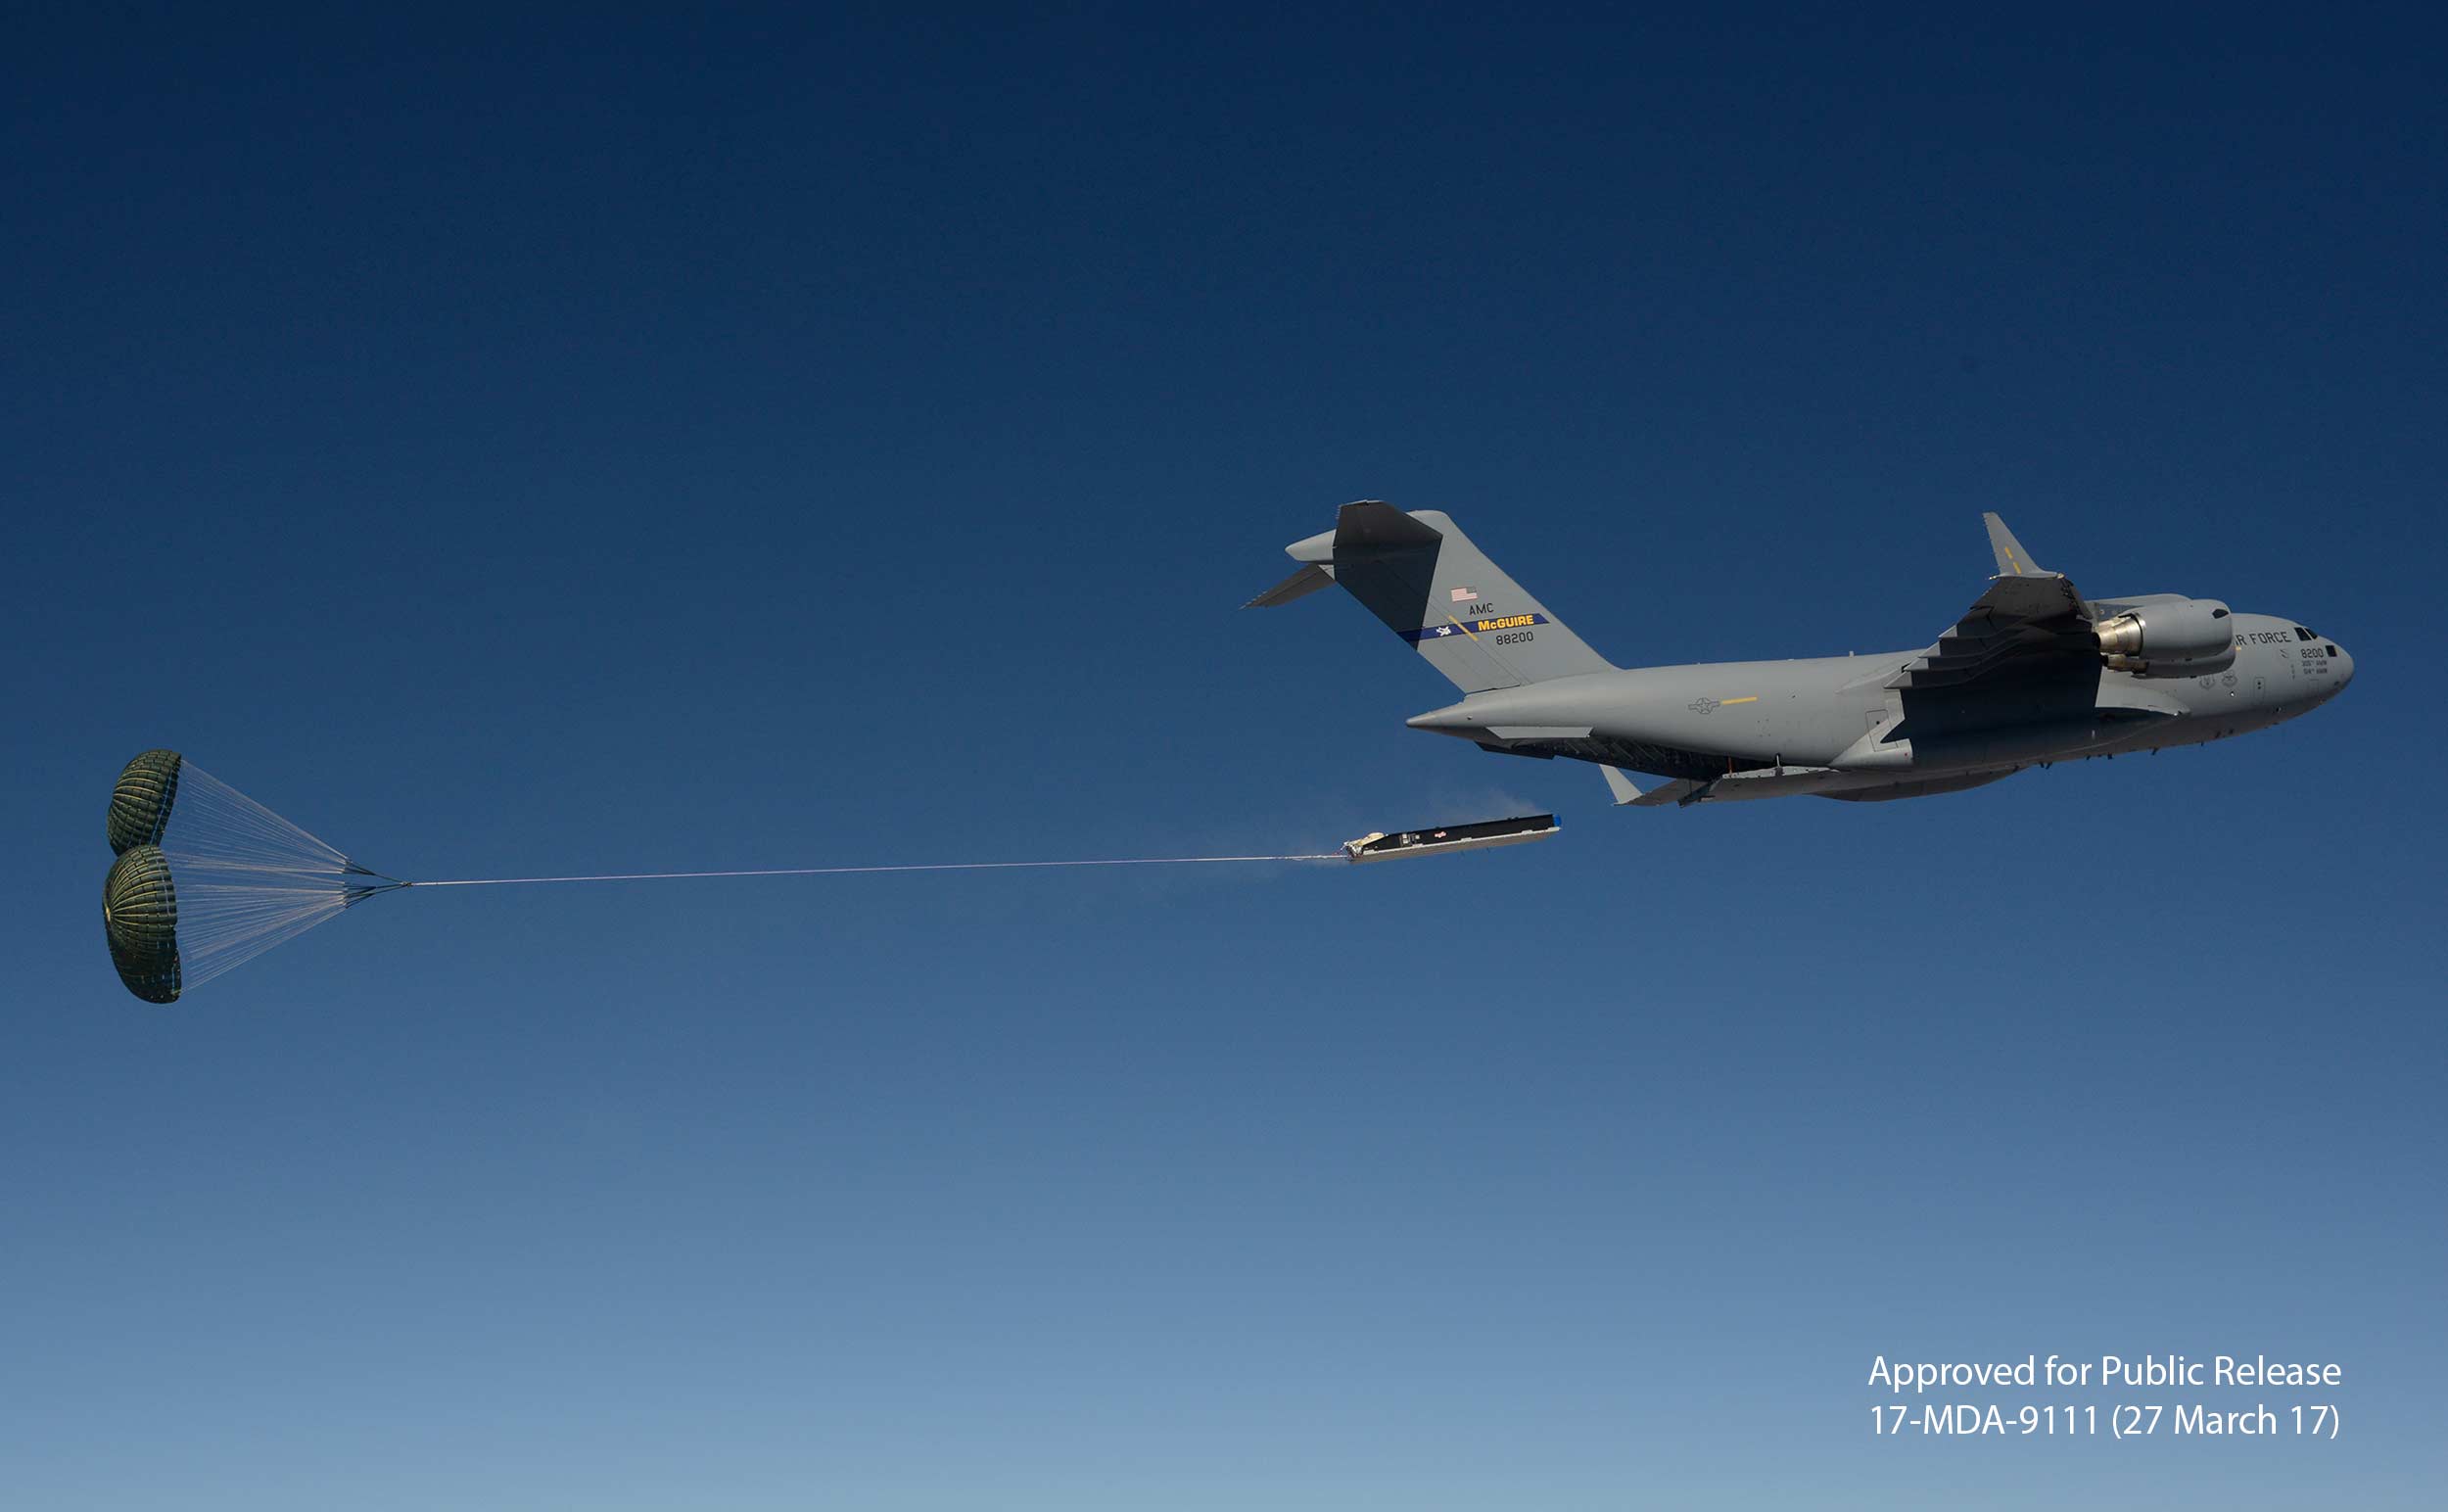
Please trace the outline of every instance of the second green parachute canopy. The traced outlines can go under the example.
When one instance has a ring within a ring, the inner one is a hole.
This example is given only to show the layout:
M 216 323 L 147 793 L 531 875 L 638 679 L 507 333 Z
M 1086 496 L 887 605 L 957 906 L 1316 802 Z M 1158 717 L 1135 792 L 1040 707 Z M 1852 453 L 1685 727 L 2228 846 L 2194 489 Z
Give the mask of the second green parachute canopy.
M 185 982 L 176 937 L 177 912 L 176 893 L 166 859 L 159 849 L 149 843 L 135 845 L 122 852 L 108 873 L 104 893 L 106 933 L 112 959 L 124 984 L 139 998 L 156 1003 L 175 1002 Z

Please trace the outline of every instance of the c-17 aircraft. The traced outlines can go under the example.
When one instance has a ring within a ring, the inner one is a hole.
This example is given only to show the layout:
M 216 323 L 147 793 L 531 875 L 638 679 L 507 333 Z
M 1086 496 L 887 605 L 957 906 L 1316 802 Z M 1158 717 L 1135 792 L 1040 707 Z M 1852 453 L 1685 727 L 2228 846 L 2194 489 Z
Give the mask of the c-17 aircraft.
M 1286 547 L 1300 568 L 1245 607 L 1276 606 L 1339 583 L 1466 694 L 1459 702 L 1409 718 L 1409 727 L 1469 739 L 1487 751 L 1544 759 L 1566 757 L 1599 764 L 1618 803 L 1645 807 L 1809 794 L 1851 801 L 1880 801 L 1969 789 L 2052 761 L 2202 743 L 2280 724 L 2326 702 L 2352 681 L 2353 659 L 2334 642 L 2288 619 L 2231 612 L 2225 603 L 2174 594 L 2085 600 L 2064 575 L 2040 568 L 1995 512 L 1985 517 L 2000 575 L 1936 643 L 1912 651 L 1626 669 L 1609 663 L 1483 555 L 1445 514 L 1369 500 L 1342 505 L 1335 528 Z M 1644 793 L 1629 773 L 1668 779 Z

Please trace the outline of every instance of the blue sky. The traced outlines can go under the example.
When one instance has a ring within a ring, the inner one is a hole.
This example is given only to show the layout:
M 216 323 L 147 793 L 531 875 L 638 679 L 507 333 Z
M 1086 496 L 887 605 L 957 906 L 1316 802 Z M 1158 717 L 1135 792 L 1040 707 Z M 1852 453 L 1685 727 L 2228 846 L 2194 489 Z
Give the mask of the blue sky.
M 1428 22 L 1394 11 L 1262 20 L 1077 9 L 1035 20 L 834 14 L 36 17 L 8 49 L 10 235 L 0 239 L 9 636 L 0 1238 L 0 1500 L 44 1508 L 1933 1506 L 2428 1504 L 2442 1477 L 2438 682 L 2433 659 L 2448 341 L 2438 30 L 2423 18 L 2065 17 L 2019 31 L 1926 16 Z M 1347 599 L 1236 613 L 1344 499 L 1442 508 L 1601 651 L 1627 665 L 1921 644 L 1981 591 L 1986 508 L 2090 593 L 2187 591 L 2309 622 L 2356 652 L 2357 685 L 2311 719 L 2214 748 L 2061 769 L 1925 803 L 1616 813 L 1587 768 L 1496 760 L 1400 725 L 1451 692 Z M 93 920 L 110 775 L 162 742 L 379 867 L 407 875 L 1295 850 L 1423 819 L 1553 808 L 1562 840 L 1451 864 L 475 890 L 384 898 L 160 1012 L 120 992 Z M 1874 1441 L 1871 1358 L 2274 1353 L 2345 1363 L 2338 1443 Z

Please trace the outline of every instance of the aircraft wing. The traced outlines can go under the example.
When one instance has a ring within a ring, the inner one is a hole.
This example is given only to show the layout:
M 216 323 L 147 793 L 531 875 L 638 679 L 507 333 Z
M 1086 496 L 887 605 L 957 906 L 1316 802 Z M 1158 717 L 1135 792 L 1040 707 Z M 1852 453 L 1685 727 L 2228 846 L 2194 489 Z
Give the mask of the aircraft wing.
M 2087 607 L 2067 578 L 2053 572 L 2001 577 L 1939 640 L 1886 682 L 1899 689 L 1952 686 L 1993 679 L 2066 672 L 2095 664 L 2099 646 Z

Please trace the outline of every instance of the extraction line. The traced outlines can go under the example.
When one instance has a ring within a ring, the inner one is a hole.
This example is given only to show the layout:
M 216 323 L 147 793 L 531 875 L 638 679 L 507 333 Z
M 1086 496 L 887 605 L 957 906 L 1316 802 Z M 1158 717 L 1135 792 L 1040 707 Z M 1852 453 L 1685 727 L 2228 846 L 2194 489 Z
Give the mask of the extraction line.
M 706 878 L 861 874 L 932 872 L 1288 862 L 1293 863 L 1345 861 L 1348 855 L 1341 851 L 1317 854 L 977 862 L 687 872 L 401 881 L 396 884 L 402 887 L 433 887 Z

